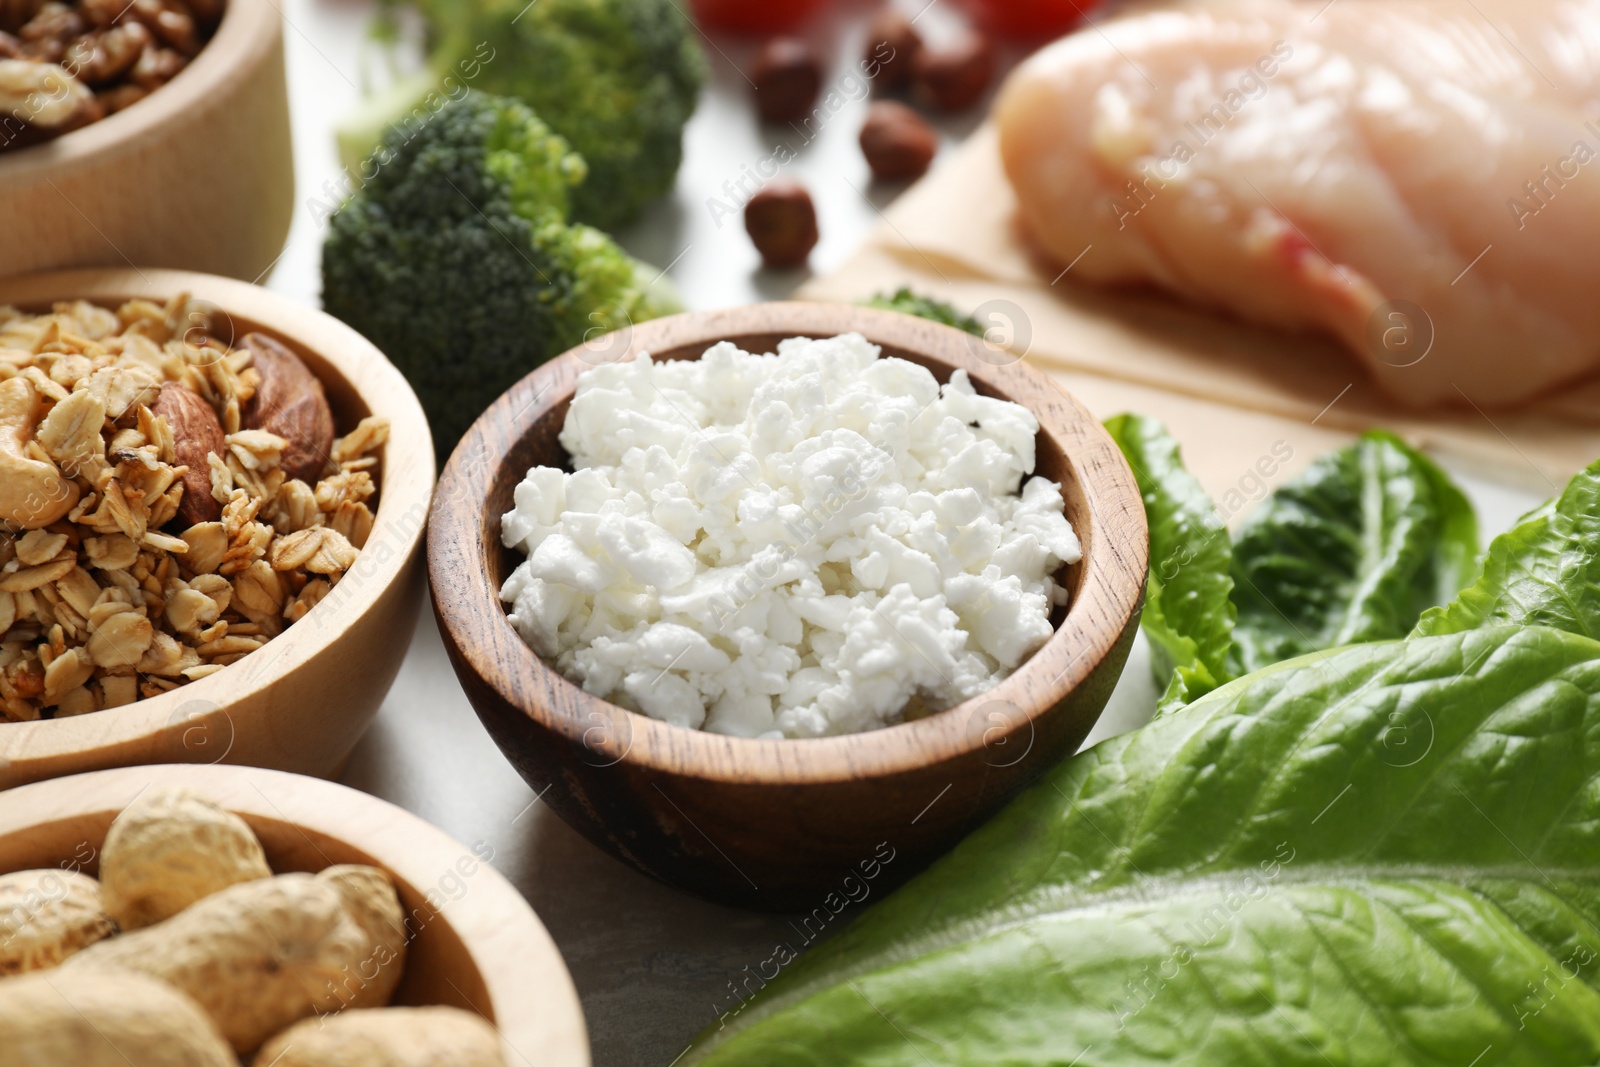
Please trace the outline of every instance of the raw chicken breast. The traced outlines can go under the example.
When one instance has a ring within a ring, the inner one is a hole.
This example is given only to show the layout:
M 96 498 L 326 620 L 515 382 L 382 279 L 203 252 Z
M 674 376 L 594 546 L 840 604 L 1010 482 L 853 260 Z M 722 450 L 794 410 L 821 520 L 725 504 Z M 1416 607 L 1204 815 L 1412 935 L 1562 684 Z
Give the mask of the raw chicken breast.
M 1330 330 L 1370 365 L 1387 393 L 1413 406 L 1469 401 L 1483 407 L 1512 405 L 1600 367 L 1600 0 L 1223 0 L 1134 14 L 1061 40 L 1016 71 L 997 105 L 1004 162 L 1031 231 L 1081 282 L 1153 282 L 1195 301 L 1280 327 Z

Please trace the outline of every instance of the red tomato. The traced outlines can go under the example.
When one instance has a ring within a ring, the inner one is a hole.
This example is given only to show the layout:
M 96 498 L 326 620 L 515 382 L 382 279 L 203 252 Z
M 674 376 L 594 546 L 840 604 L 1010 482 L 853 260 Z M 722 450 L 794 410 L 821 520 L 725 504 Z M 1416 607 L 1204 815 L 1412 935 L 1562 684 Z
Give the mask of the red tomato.
M 996 33 L 1012 37 L 1033 38 L 1057 37 L 1077 26 L 1086 14 L 1092 14 L 1105 0 L 962 0 L 963 4 L 984 28 Z
M 754 34 L 773 33 L 791 29 L 803 22 L 823 6 L 826 0 L 693 0 L 694 13 L 701 24 L 707 28 Z

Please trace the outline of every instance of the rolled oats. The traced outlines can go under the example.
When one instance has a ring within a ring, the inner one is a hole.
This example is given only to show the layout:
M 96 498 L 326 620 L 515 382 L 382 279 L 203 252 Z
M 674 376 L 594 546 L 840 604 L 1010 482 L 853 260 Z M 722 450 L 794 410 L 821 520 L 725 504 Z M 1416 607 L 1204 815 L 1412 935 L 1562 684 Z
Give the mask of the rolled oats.
M 63 400 L 59 401 L 40 425 L 37 438 L 59 467 L 70 472 L 81 471 L 92 459 L 104 459 L 105 447 L 101 433 L 107 414 L 104 400 L 86 390 L 77 390 L 74 385 L 81 377 L 62 384 L 74 390 Z
M 218 521 L 198 524 L 185 531 L 182 536 L 186 549 L 184 561 L 186 568 L 196 574 L 213 574 L 222 563 L 229 544 L 228 535 L 222 523 Z
M 324 575 L 343 573 L 354 561 L 358 552 L 342 534 L 329 527 L 315 527 L 280 537 L 272 546 L 270 561 L 273 571 L 303 570 Z
M 351 433 L 335 441 L 331 454 L 332 461 L 340 467 L 363 460 L 378 450 L 388 441 L 389 427 L 388 420 L 369 416 L 363 419 Z
M 303 456 L 305 445 L 259 427 L 249 402 L 263 383 L 250 351 L 228 349 L 194 328 L 204 310 L 181 296 L 164 304 L 133 300 L 112 311 L 79 301 L 38 316 L 0 307 L 0 385 L 7 382 L 0 422 L 16 432 L 17 460 L 49 494 L 10 511 L 17 521 L 0 524 L 0 720 L 28 721 L 125 705 L 206 676 L 248 655 L 311 611 L 353 565 L 372 532 L 376 466 L 389 432 L 384 419 L 364 418 L 349 435 L 334 440 L 321 469 L 293 477 L 284 469 L 290 455 Z M 224 433 L 205 449 L 194 447 L 193 419 L 177 428 L 167 416 L 174 388 L 196 417 L 215 415 Z M 207 493 L 211 519 L 196 522 L 183 500 L 189 491 Z M 272 387 L 284 391 L 281 366 Z
M 270 505 L 269 520 L 276 530 L 284 534 L 306 529 L 323 523 L 324 519 L 315 491 L 303 481 L 296 479 L 284 481 Z
M 58 700 L 66 691 L 83 686 L 92 677 L 95 665 L 83 648 L 72 648 L 53 658 L 44 671 L 44 687 L 43 694 L 46 700 Z
M 281 613 L 286 593 L 282 577 L 263 561 L 256 561 L 238 575 L 233 582 L 233 604 L 236 611 L 253 621 L 270 620 L 277 618 Z
M 79 567 L 75 568 L 56 583 L 56 588 L 62 599 L 71 607 L 78 618 L 86 623 L 88 617 L 99 597 L 100 589 L 90 574 Z
M 86 647 L 89 656 L 97 666 L 108 668 L 132 666 L 138 663 L 154 639 L 155 633 L 150 619 L 130 605 L 120 605 L 121 609 L 111 613 L 96 626 L 91 623 L 91 633 Z
M 87 687 L 80 686 L 64 692 L 54 706 L 57 717 L 81 715 L 99 710 L 96 700 Z
M 190 588 L 184 588 L 175 592 L 167 601 L 165 609 L 166 618 L 176 631 L 186 635 L 195 634 L 218 620 L 219 610 L 217 603 L 203 592 Z
M 48 585 L 67 575 L 76 566 L 75 557 L 67 555 L 41 565 L 17 569 L 20 560 L 7 565 L 7 572 L 0 579 L 0 591 L 15 593 L 32 591 Z
M 328 580 L 319 578 L 310 580 L 286 607 L 284 613 L 285 619 L 291 623 L 297 621 L 305 615 L 331 591 L 332 586 Z
M 366 503 L 347 503 L 340 504 L 329 522 L 331 528 L 342 535 L 356 549 L 363 549 L 374 525 L 374 517 Z
M 141 541 L 142 546 L 172 553 L 184 553 L 188 551 L 188 544 L 184 539 L 155 531 L 147 531 Z
M 242 430 L 228 435 L 225 443 L 246 471 L 256 472 L 277 467 L 280 456 L 289 443 L 283 438 L 263 430 Z
M 139 698 L 137 676 L 133 674 L 103 674 L 99 680 L 103 708 L 116 707 L 132 703 Z
M 139 544 L 126 536 L 118 533 L 85 538 L 83 544 L 85 554 L 91 566 L 104 570 L 124 570 L 132 566 L 137 559 L 139 551 Z
M 49 562 L 57 558 L 66 546 L 68 539 L 66 533 L 56 533 L 43 529 L 29 531 L 17 540 L 15 548 L 16 558 L 20 563 L 29 566 L 38 566 Z

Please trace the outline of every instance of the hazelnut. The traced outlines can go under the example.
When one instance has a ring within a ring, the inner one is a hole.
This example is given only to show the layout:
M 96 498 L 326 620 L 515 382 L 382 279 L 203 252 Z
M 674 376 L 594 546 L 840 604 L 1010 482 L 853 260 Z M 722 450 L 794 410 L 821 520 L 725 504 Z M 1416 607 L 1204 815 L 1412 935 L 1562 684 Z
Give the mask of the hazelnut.
M 904 181 L 917 178 L 926 172 L 938 149 L 938 135 L 930 123 L 911 108 L 897 102 L 880 101 L 872 104 L 860 135 L 861 148 L 875 178 L 884 181 Z
M 795 121 L 810 114 L 821 90 L 822 76 L 821 64 L 808 44 L 800 39 L 780 37 L 768 41 L 759 52 L 752 67 L 750 79 L 754 87 L 756 108 L 761 118 L 768 122 L 783 123 Z
M 769 268 L 788 268 L 804 264 L 819 238 L 815 209 L 810 195 L 803 185 L 788 179 L 776 179 L 753 197 L 745 207 L 745 226 L 754 244 Z
M 869 27 L 865 55 L 866 69 L 875 80 L 875 85 L 884 90 L 902 89 L 910 80 L 913 60 L 923 42 L 911 22 L 904 14 L 894 10 L 884 10 L 875 17 Z
M 973 105 L 981 98 L 994 79 L 996 71 L 996 54 L 988 38 L 978 34 L 972 34 L 953 44 L 942 47 L 925 46 L 918 51 L 913 60 L 913 80 L 919 94 L 933 107 L 947 111 L 958 111 Z

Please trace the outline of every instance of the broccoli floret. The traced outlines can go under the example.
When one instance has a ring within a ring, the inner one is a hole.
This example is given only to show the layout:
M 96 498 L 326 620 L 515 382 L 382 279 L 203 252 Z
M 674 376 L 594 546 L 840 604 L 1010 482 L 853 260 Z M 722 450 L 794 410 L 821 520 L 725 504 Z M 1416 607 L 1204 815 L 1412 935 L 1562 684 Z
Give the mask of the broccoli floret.
M 962 313 L 948 302 L 914 293 L 910 288 L 902 287 L 892 295 L 881 293 L 863 302 L 864 306 L 879 308 L 923 318 L 962 330 L 979 337 L 985 336 L 985 328 L 973 317 Z
M 705 62 L 688 20 L 675 0 L 419 0 L 435 46 L 427 72 L 374 101 L 348 123 L 339 138 L 344 161 L 354 174 L 391 123 L 435 109 L 430 104 L 458 92 L 461 86 L 516 98 L 532 108 L 588 162 L 590 179 L 573 193 L 573 212 L 576 219 L 609 230 L 635 219 L 644 205 L 670 191 L 683 156 L 682 135 L 706 76 Z
M 323 306 L 381 348 L 413 384 L 428 414 L 441 463 L 472 422 L 497 396 L 538 364 L 600 332 L 678 310 L 671 299 L 645 283 L 643 268 L 604 234 L 583 225 L 568 225 L 569 194 L 585 177 L 584 161 L 527 107 L 508 99 L 472 93 L 446 107 L 417 132 L 395 128 L 378 157 L 383 164 L 332 218 L 323 253 Z

